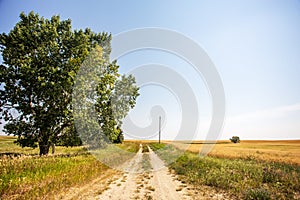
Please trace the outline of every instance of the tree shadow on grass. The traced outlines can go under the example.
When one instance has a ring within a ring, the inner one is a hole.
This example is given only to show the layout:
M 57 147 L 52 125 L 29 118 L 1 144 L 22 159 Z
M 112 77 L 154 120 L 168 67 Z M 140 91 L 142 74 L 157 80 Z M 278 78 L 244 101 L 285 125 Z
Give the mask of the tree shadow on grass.
M 0 158 L 5 157 L 18 157 L 26 154 L 17 153 L 13 152 L 3 152 L 1 153 L 0 154 Z

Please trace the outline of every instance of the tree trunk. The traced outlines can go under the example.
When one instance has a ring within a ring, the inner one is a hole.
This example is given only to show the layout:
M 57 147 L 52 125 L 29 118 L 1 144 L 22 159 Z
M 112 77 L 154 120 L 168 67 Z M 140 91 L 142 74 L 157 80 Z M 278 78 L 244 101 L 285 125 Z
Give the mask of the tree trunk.
M 53 142 L 51 145 L 52 150 L 52 154 L 56 153 L 55 152 L 55 144 Z
M 49 153 L 49 149 L 50 145 L 48 144 L 49 145 L 45 144 L 47 145 L 43 144 L 39 143 L 41 144 L 39 144 L 40 156 L 45 155 L 47 155 Z

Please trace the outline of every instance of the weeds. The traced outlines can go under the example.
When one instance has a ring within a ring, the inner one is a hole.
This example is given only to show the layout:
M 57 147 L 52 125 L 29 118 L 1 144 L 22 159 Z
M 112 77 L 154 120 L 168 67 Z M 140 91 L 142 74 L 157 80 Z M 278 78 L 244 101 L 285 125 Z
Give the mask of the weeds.
M 62 147 L 57 147 L 56 155 L 45 156 L 39 157 L 37 149 L 22 148 L 17 146 L 12 142 L 16 139 L 13 137 L 0 137 L 0 199 L 51 199 L 56 195 L 63 190 L 67 190 L 71 187 L 77 187 L 86 184 L 102 175 L 109 168 L 100 162 L 83 147 L 74 147 L 70 148 Z M 125 153 L 120 155 L 114 154 L 112 157 L 120 162 L 133 155 L 133 153 L 129 154 L 128 152 L 136 152 L 138 149 L 138 144 L 132 143 L 118 144 L 118 146 L 123 149 Z M 126 154 L 124 158 L 122 156 Z
M 149 149 L 147 145 L 143 145 L 142 148 L 142 153 L 148 153 L 149 151 Z
M 152 164 L 151 166 L 150 158 L 149 154 L 143 154 L 142 157 L 142 167 L 144 171 L 148 171 L 152 169 Z
M 112 144 L 108 145 L 104 148 L 94 149 L 90 151 L 92 154 L 94 156 L 99 160 L 109 166 L 115 168 L 119 167 L 122 164 L 126 161 L 131 158 L 135 155 L 139 148 L 139 144 L 135 143 L 125 143 L 123 144 L 118 144 L 116 145 Z
M 9 158 L 5 159 L 1 159 L 0 168 L 1 179 L 0 184 L 0 197 L 5 199 L 12 195 L 18 199 L 28 199 L 37 198 L 53 194 L 63 188 L 67 188 L 78 184 L 79 183 L 85 183 L 100 175 L 104 171 L 108 168 L 99 162 L 93 157 L 90 155 L 80 155 L 75 157 L 23 157 L 11 159 Z
M 155 151 L 157 151 L 166 147 L 166 144 L 160 143 L 151 143 L 150 145 L 152 150 Z
M 256 189 L 251 189 L 246 191 L 244 197 L 245 200 L 269 200 L 271 199 L 271 195 L 270 194 L 266 189 L 262 188 L 254 188 Z
M 139 148 L 139 143 L 137 142 L 126 142 L 126 141 L 122 143 L 123 144 L 119 144 L 115 145 L 122 149 L 128 152 L 134 153 L 138 152 Z

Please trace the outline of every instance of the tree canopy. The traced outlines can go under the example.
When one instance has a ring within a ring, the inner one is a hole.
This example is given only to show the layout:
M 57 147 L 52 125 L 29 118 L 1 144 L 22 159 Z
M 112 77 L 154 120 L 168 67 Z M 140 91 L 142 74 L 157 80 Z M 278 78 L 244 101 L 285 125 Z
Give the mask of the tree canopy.
M 107 114 L 103 111 L 110 109 L 110 104 L 107 95 L 111 95 L 118 83 L 131 81 L 133 90 L 129 97 L 130 101 L 127 108 L 135 106 L 135 100 L 138 95 L 138 88 L 134 86 L 135 80 L 131 76 L 118 80 L 119 75 L 118 70 L 119 66 L 114 62 L 110 63 L 109 60 L 111 49 L 110 43 L 112 36 L 107 33 L 94 33 L 89 29 L 81 30 L 72 30 L 70 19 L 61 21 L 59 16 L 54 16 L 50 19 L 45 19 L 32 11 L 28 15 L 21 13 L 20 20 L 8 34 L 4 33 L 0 34 L 0 50 L 2 54 L 3 60 L 0 71 L 1 82 L 0 93 L 1 119 L 5 119 L 6 123 L 3 130 L 8 134 L 12 134 L 18 136 L 17 143 L 22 146 L 36 147 L 38 142 L 40 150 L 40 154 L 47 154 L 49 150 L 49 146 L 56 143 L 59 138 L 63 138 L 69 135 L 73 137 L 75 132 L 72 102 L 72 94 L 76 76 L 81 65 L 93 49 L 97 48 L 101 48 L 101 55 L 99 58 L 104 68 L 111 69 L 103 72 L 103 74 L 97 74 L 101 77 L 97 85 L 97 91 L 96 110 L 99 115 L 99 122 L 103 128 L 110 140 L 117 141 L 117 132 L 122 133 L 117 129 L 119 121 L 115 118 L 110 119 L 114 122 L 110 124 L 104 120 L 100 120 L 101 117 L 107 119 Z

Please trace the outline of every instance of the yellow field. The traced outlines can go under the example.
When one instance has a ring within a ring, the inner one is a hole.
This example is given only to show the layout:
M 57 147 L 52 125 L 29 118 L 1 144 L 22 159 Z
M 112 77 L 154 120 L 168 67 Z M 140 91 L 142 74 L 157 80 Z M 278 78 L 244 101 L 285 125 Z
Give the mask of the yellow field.
M 278 141 L 279 140 L 274 141 L 258 140 L 246 140 L 239 143 L 235 144 L 228 141 L 218 141 L 214 146 L 212 150 L 209 155 L 221 157 L 236 158 L 241 158 L 239 157 L 248 158 L 253 158 L 265 160 L 270 161 L 276 161 L 288 163 L 295 163 L 300 165 L 300 140 L 287 140 L 289 141 L 284 140 Z M 194 152 L 199 152 L 203 146 L 203 142 L 199 141 L 194 141 L 188 148 L 189 151 Z
M 244 140 L 239 143 L 235 144 L 227 140 L 220 140 L 215 144 L 205 144 L 208 146 L 213 148 L 208 155 L 220 157 L 231 158 L 251 158 L 269 161 L 274 161 L 288 163 L 292 163 L 300 165 L 300 140 Z M 204 141 L 194 141 L 191 143 L 168 141 L 161 141 L 164 143 L 172 144 L 179 148 L 195 153 L 199 153 L 204 145 Z M 147 143 L 157 142 L 157 140 L 145 140 L 143 141 L 129 140 L 130 142 Z
M 300 165 L 300 140 L 273 140 L 275 141 L 267 140 L 242 140 L 241 143 L 234 144 L 229 141 L 224 141 L 220 140 L 214 145 L 212 150 L 209 155 L 220 157 L 233 158 L 253 158 L 270 161 L 277 161 L 287 163 L 295 163 Z M 1 143 L 0 144 L 0 152 L 11 152 L 13 147 L 13 152 L 17 153 L 34 154 L 38 154 L 38 149 L 26 148 L 22 148 L 16 145 L 11 146 L 11 141 L 14 137 L 0 136 Z M 171 143 L 177 146 L 192 152 L 198 153 L 202 149 L 203 145 L 203 141 L 195 141 L 190 144 L 186 144 L 182 145 L 182 142 L 162 141 L 162 143 Z M 83 147 L 74 147 L 72 148 L 56 147 L 57 153 L 70 153 L 67 151 L 74 151 L 75 149 L 79 151 Z M 158 141 L 150 140 L 139 141 L 135 140 L 128 140 L 124 143 L 130 142 L 143 143 L 149 143 L 156 142 Z

